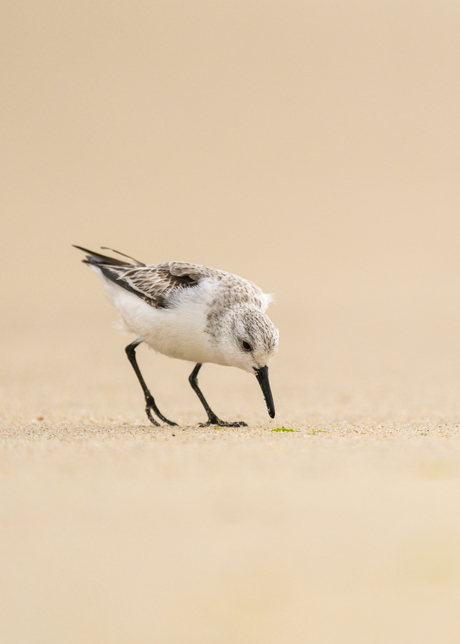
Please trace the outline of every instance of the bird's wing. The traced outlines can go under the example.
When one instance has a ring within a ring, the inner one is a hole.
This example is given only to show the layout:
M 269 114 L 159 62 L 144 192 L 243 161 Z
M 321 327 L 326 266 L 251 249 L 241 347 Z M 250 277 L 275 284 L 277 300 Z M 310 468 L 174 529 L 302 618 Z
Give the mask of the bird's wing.
M 115 283 L 132 292 L 156 308 L 169 308 L 172 304 L 173 296 L 179 292 L 196 286 L 202 278 L 210 276 L 211 270 L 206 267 L 178 262 L 172 262 L 152 266 L 123 268 L 118 266 L 110 266 L 98 264 L 104 275 Z
M 170 308 L 173 296 L 182 290 L 196 286 L 202 278 L 211 276 L 220 272 L 200 265 L 182 262 L 172 262 L 155 265 L 146 265 L 136 261 L 135 265 L 82 248 L 76 247 L 88 253 L 84 262 L 98 267 L 105 277 L 139 297 L 155 308 Z

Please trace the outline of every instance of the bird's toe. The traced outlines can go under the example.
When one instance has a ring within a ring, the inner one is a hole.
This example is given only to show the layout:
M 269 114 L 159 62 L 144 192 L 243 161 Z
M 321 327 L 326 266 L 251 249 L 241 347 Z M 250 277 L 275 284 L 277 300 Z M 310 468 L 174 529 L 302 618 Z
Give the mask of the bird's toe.
M 199 426 L 200 427 L 218 426 L 221 427 L 247 427 L 248 425 L 244 421 L 230 422 L 224 421 L 217 419 L 213 420 L 209 420 L 205 423 L 200 423 Z

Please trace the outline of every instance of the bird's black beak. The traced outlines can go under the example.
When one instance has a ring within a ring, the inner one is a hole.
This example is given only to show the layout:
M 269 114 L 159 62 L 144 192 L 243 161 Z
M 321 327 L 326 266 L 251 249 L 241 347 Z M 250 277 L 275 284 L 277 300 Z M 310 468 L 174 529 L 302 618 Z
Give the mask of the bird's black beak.
M 270 386 L 268 375 L 268 366 L 264 366 L 259 369 L 255 369 L 255 374 L 263 393 L 264 397 L 267 407 L 268 412 L 271 418 L 274 418 L 275 414 L 275 410 L 273 398 L 271 391 Z

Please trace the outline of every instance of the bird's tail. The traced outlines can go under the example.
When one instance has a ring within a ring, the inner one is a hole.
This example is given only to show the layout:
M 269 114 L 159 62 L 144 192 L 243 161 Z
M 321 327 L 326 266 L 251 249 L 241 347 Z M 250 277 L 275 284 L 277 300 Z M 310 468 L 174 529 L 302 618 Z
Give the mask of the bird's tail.
M 89 250 L 77 245 L 72 245 L 76 248 L 86 253 L 87 253 L 86 257 L 82 262 L 93 265 L 104 265 L 121 266 L 125 267 L 129 266 L 133 266 L 133 264 L 92 251 Z M 116 253 L 133 261 L 136 266 L 145 266 L 145 264 L 116 250 L 105 247 L 100 248 L 104 250 L 111 250 Z

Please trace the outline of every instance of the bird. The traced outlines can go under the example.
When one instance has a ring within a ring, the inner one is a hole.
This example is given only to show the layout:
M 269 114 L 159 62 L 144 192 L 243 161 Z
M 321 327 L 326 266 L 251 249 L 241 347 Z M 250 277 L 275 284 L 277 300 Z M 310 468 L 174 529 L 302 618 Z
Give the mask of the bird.
M 254 374 L 261 388 L 270 418 L 275 418 L 275 408 L 268 375 L 268 363 L 278 350 L 279 332 L 265 312 L 274 296 L 266 294 L 252 282 L 231 273 L 197 264 L 175 261 L 153 265 L 147 265 L 121 252 L 104 246 L 100 250 L 108 250 L 124 259 L 115 258 L 75 245 L 73 246 L 87 254 L 82 261 L 94 270 L 102 282 L 109 299 L 121 315 L 122 330 L 136 334 L 136 339 L 126 347 L 125 351 L 143 390 L 147 417 L 153 425 L 160 426 L 158 419 L 171 426 L 178 426 L 161 413 L 140 371 L 136 357 L 136 349 L 142 342 L 162 355 L 195 363 L 189 378 L 190 384 L 206 411 L 208 420 L 200 426 L 236 427 L 247 426 L 243 421 L 228 422 L 220 419 L 212 410 L 198 385 L 198 374 L 204 363 L 233 366 Z

